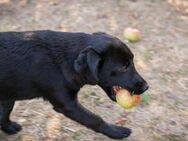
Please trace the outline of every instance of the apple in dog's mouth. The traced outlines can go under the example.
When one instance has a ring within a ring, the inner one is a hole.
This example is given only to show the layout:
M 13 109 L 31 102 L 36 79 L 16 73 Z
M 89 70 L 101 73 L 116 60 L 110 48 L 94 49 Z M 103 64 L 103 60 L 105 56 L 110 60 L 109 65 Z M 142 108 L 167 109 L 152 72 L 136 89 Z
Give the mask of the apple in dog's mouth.
M 127 90 L 119 86 L 113 86 L 112 88 L 113 92 L 117 95 L 115 95 L 116 99 L 116 102 L 122 107 L 126 109 L 129 109 L 135 107 L 140 102 L 141 98 L 141 96 L 140 95 L 136 95 L 132 94 Z

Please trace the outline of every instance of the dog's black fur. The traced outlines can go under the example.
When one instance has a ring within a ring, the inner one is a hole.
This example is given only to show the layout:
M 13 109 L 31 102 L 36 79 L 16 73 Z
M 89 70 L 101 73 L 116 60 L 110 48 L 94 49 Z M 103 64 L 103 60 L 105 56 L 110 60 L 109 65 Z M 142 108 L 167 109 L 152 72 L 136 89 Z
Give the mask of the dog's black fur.
M 91 34 L 79 33 L 72 33 L 49 31 L 37 31 L 31 32 L 27 32 L 4 32 L 0 33 L 0 124 L 3 131 L 9 134 L 14 134 L 21 130 L 21 126 L 9 119 L 10 114 L 16 100 L 32 99 L 33 98 L 42 97 L 50 102 L 55 110 L 97 132 L 102 133 L 112 138 L 119 139 L 129 136 L 132 131 L 128 128 L 122 127 L 106 123 L 104 120 L 87 110 L 78 103 L 77 97 L 77 93 L 84 84 L 89 84 L 93 85 L 97 84 L 102 87 L 109 97 L 115 102 L 115 94 L 111 91 L 114 85 L 123 87 L 136 94 L 141 94 L 148 88 L 147 84 L 135 70 L 133 62 L 133 55 L 126 45 L 118 39 L 107 34 L 103 33 L 95 33 Z

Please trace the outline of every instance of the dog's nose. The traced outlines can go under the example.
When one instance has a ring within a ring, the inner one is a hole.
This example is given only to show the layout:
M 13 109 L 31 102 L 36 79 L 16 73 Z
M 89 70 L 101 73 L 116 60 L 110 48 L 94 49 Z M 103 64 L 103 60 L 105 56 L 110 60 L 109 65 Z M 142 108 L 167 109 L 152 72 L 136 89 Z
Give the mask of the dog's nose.
M 146 91 L 149 87 L 147 83 L 143 81 L 144 82 L 139 81 L 141 82 L 137 82 L 136 85 L 136 91 L 134 91 L 138 94 L 140 94 Z
M 143 92 L 147 90 L 148 88 L 149 90 L 149 86 L 146 82 L 145 84 L 142 89 L 143 89 Z

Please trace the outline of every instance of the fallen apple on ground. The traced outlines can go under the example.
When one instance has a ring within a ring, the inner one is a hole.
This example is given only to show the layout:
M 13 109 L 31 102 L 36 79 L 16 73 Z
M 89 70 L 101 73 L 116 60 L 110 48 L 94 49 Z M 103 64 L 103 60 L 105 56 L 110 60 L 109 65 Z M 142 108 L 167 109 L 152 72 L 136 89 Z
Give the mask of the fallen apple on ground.
M 139 40 L 140 38 L 140 33 L 138 29 L 132 28 L 127 28 L 123 31 L 125 32 L 123 33 L 125 38 L 131 42 L 135 42 Z
M 130 92 L 125 89 L 123 89 L 119 90 L 116 94 L 116 100 L 119 105 L 126 109 L 129 109 L 134 107 L 140 102 L 141 98 L 141 96 L 139 95 L 131 95 Z

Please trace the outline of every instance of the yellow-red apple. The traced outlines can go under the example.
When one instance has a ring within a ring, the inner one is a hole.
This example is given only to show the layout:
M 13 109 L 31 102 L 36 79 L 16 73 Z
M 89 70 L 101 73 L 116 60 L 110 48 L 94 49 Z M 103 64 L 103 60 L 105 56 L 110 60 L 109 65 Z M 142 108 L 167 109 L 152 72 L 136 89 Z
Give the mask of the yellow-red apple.
M 123 31 L 125 32 L 123 33 L 125 38 L 131 42 L 135 42 L 139 40 L 140 38 L 140 33 L 138 29 L 132 28 L 127 28 Z
M 125 89 L 123 89 L 119 90 L 116 94 L 116 100 L 119 105 L 126 109 L 129 109 L 134 107 L 140 102 L 141 98 L 141 96 L 139 95 L 131 95 L 130 92 Z

